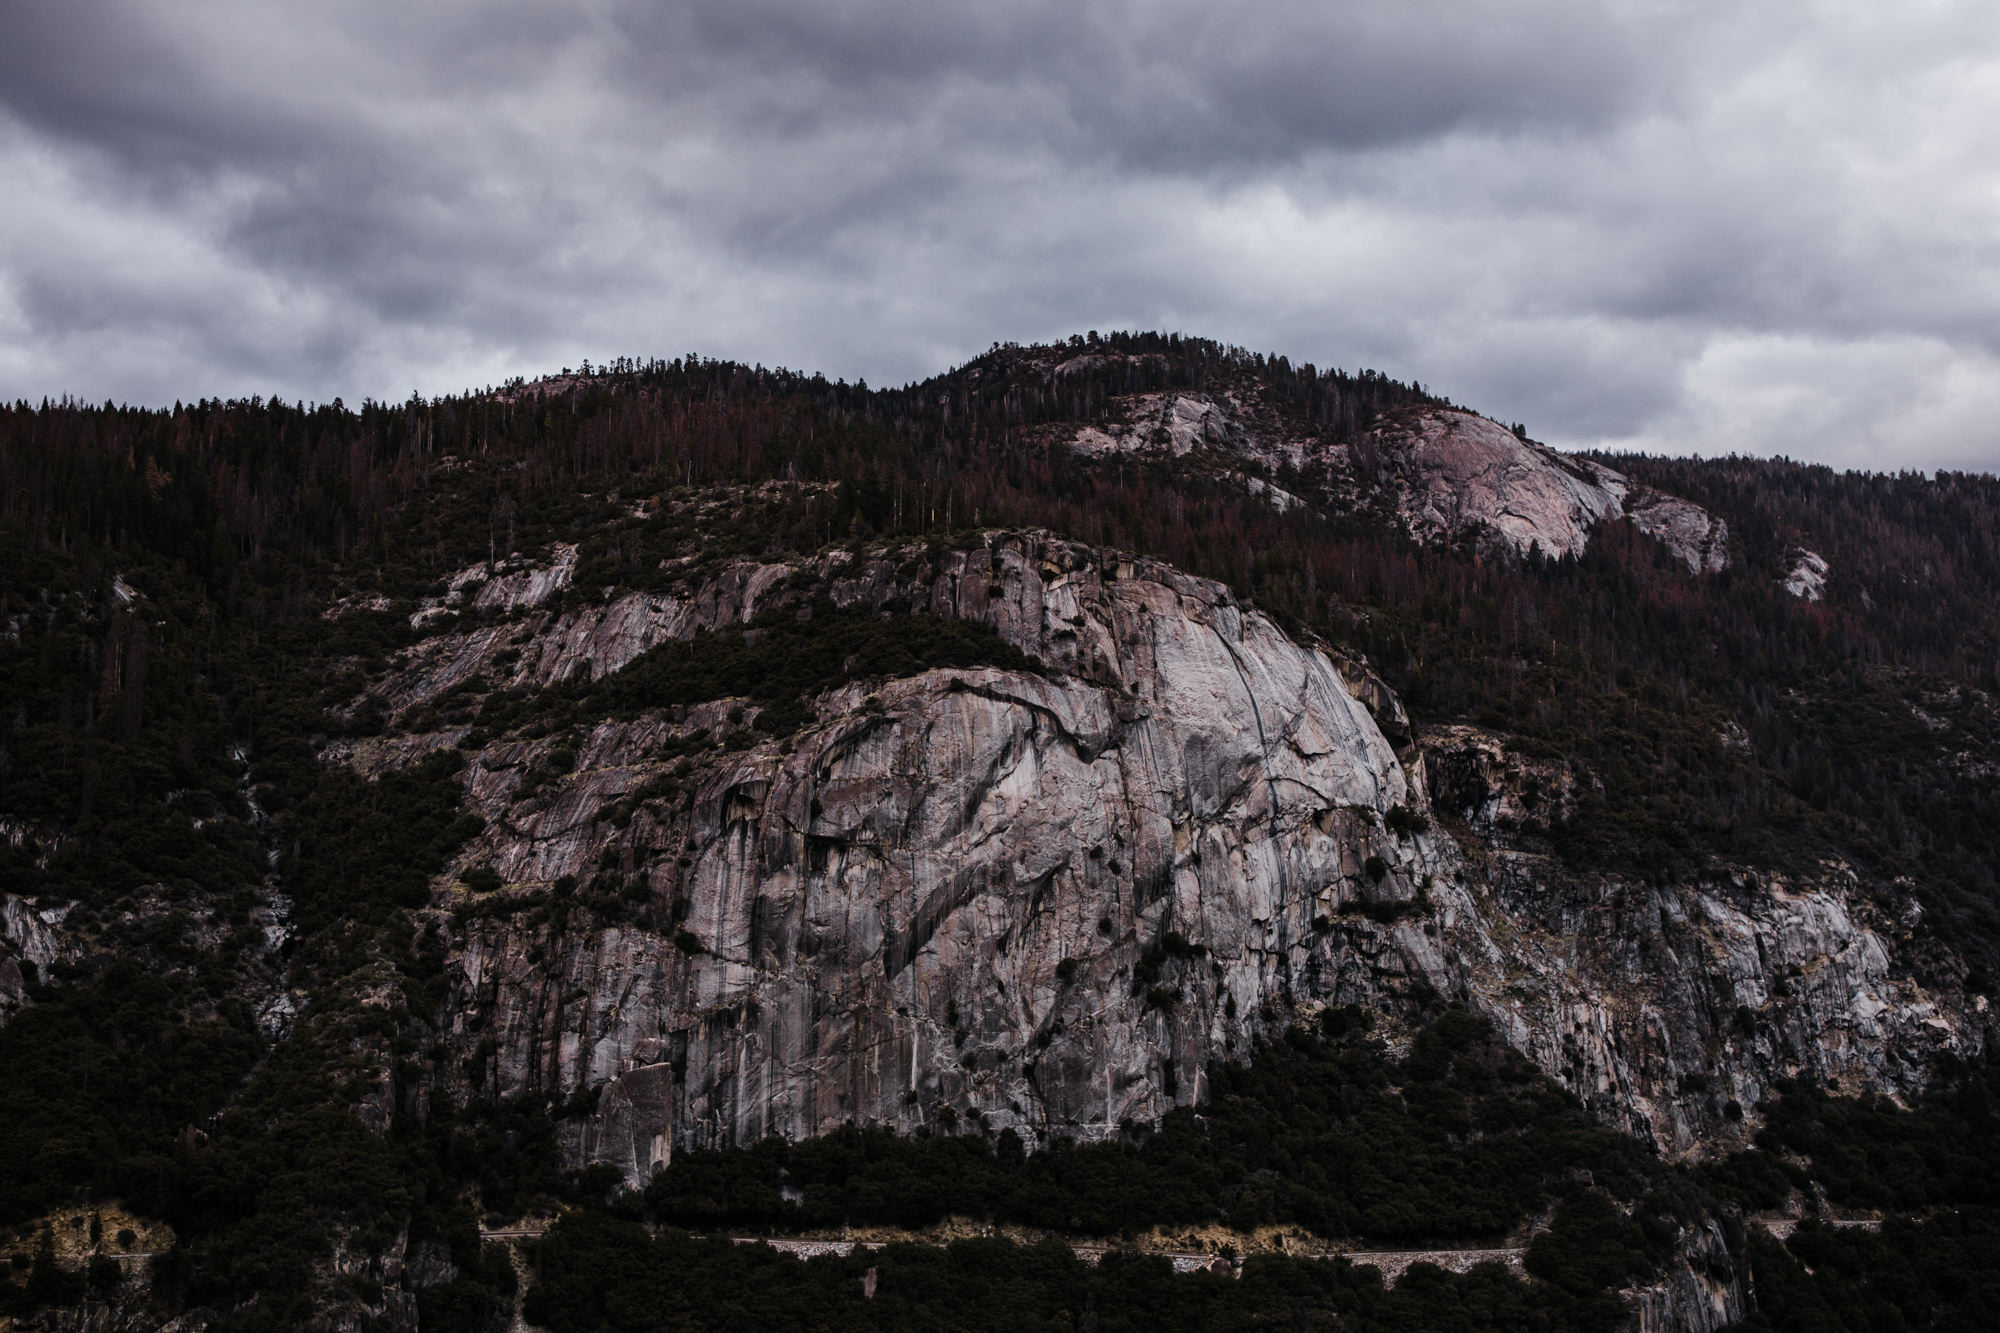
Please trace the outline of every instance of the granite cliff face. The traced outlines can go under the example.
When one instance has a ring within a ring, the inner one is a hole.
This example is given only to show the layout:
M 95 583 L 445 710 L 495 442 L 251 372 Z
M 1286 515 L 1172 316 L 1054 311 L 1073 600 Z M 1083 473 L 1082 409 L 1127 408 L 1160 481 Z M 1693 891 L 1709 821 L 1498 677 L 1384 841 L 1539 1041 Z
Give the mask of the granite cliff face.
M 1586 547 L 1592 525 L 1623 516 L 1667 547 L 1696 574 L 1719 572 L 1728 564 L 1726 524 L 1691 503 L 1630 482 L 1624 475 L 1595 461 L 1575 459 L 1520 438 L 1497 423 L 1468 412 L 1428 409 L 1382 427 L 1375 441 L 1397 510 L 1405 525 L 1417 538 L 1450 540 L 1469 535 L 1504 544 L 1522 553 L 1536 546 L 1546 555 L 1576 555 Z
M 1940 1054 L 1972 1055 L 1991 1041 L 1991 1020 L 1984 996 L 1967 997 L 1936 977 L 1951 973 L 1914 936 L 1921 909 L 1910 899 L 1899 918 L 1884 912 L 1847 866 L 1829 862 L 1818 877 L 1803 881 L 1727 866 L 1695 881 L 1666 883 L 1570 874 L 1538 845 L 1537 830 L 1564 816 L 1580 778 L 1563 763 L 1510 755 L 1500 739 L 1466 726 L 1427 730 L 1421 740 L 1440 815 L 1455 829 L 1486 935 L 1503 948 L 1500 968 L 1474 968 L 1468 982 L 1477 1006 L 1496 1017 L 1516 1045 L 1608 1119 L 1676 1154 L 1730 1139 L 1779 1077 L 1798 1077 L 1900 1097 L 1917 1092 Z
M 1919 1086 L 1937 1055 L 1983 1047 L 1985 1006 L 1920 978 L 1908 926 L 1871 907 L 1844 866 L 1806 883 L 1725 870 L 1693 883 L 1571 876 L 1536 840 L 1589 775 L 1508 753 L 1505 739 L 1462 726 L 1412 736 L 1395 698 L 1360 665 L 1295 641 L 1219 586 L 1158 565 L 1033 534 L 989 534 L 983 546 L 728 567 L 680 595 L 630 594 L 557 612 L 541 605 L 562 580 L 500 571 L 534 592 L 510 621 L 424 640 L 375 688 L 385 704 L 406 709 L 477 675 L 529 684 L 614 671 L 649 646 L 825 592 L 836 604 L 977 619 L 1044 664 L 1040 672 L 960 668 L 836 690 L 818 700 L 818 721 L 782 742 L 749 731 L 756 709 L 728 701 L 485 744 L 466 771 L 469 802 L 489 823 L 460 864 L 492 868 L 504 887 L 475 895 L 452 875 L 438 882 L 432 911 L 450 940 L 448 1029 L 470 1092 L 596 1095 L 594 1114 L 566 1122 L 572 1161 L 610 1163 L 637 1181 L 675 1149 L 819 1132 L 849 1120 L 912 1129 L 979 1122 L 1027 1137 L 1101 1138 L 1200 1098 L 1207 1066 L 1319 1006 L 1355 1002 L 1395 1020 L 1442 996 L 1494 1015 L 1513 1043 L 1611 1120 L 1677 1154 L 1740 1135 L 1775 1078 L 1804 1071 L 1896 1096 Z M 329 755 L 373 770 L 467 738 L 462 727 L 340 746 Z M 617 920 L 590 906 L 614 891 L 634 910 Z
M 907 1127 L 975 1118 L 1028 1136 L 1100 1137 L 1199 1096 L 1205 1065 L 1289 1016 L 1291 1002 L 1382 996 L 1447 981 L 1435 940 L 1414 922 L 1386 926 L 1342 915 L 1359 904 L 1411 902 L 1444 864 L 1430 835 L 1389 832 L 1390 813 L 1420 800 L 1394 750 L 1327 655 L 1294 643 L 1219 587 L 1137 561 L 1107 565 L 1083 548 L 1029 536 L 943 556 L 935 568 L 901 578 L 890 563 L 816 569 L 838 603 L 910 606 L 983 620 L 1050 665 L 1046 673 L 942 670 L 824 698 L 821 723 L 793 738 L 666 765 L 654 756 L 666 741 L 732 726 L 726 705 L 597 726 L 576 744 L 576 771 L 523 802 L 516 794 L 535 743 L 493 744 L 470 769 L 470 796 L 490 826 L 464 859 L 493 867 L 508 884 L 487 900 L 531 909 L 614 860 L 660 908 L 681 903 L 675 935 L 627 926 L 554 935 L 532 910 L 470 918 L 462 928 L 454 1029 L 468 1047 L 488 1042 L 499 1092 L 613 1087 L 579 1151 L 642 1174 L 666 1143 L 741 1143 L 772 1131 L 801 1136 L 852 1119 Z M 583 625 L 614 620 L 640 641 L 668 626 L 742 619 L 789 567 L 734 568 L 698 599 L 589 610 L 528 634 L 557 643 L 597 643 Z M 418 698 L 500 641 L 439 640 L 389 684 L 395 697 Z M 645 803 L 622 831 L 600 816 L 663 772 L 678 772 L 683 798 Z
M 69 904 L 50 905 L 29 901 L 11 894 L 0 899 L 0 1022 L 4 1020 L 24 1002 L 26 984 L 56 962 L 71 960 L 78 952 L 76 945 L 65 937 L 62 926 L 71 909 Z

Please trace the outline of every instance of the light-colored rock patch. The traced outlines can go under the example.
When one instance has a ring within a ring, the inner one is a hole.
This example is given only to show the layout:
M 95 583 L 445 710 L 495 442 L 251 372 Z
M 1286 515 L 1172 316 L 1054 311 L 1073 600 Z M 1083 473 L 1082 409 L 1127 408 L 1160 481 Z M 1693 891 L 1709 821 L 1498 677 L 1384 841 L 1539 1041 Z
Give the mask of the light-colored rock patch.
M 578 751 L 577 773 L 524 808 L 483 758 L 470 780 L 489 828 L 465 859 L 493 865 L 532 902 L 563 874 L 588 878 L 605 845 L 632 846 L 656 908 L 687 902 L 681 925 L 702 952 L 679 949 L 669 933 L 630 926 L 555 938 L 507 915 L 467 921 L 456 963 L 458 1040 L 493 1039 L 497 1091 L 571 1091 L 661 1063 L 674 1070 L 671 1126 L 594 1128 L 590 1157 L 638 1164 L 653 1132 L 686 1147 L 812 1133 L 852 1119 L 904 1128 L 983 1121 L 1028 1135 L 1098 1138 L 1201 1096 L 1205 1068 L 1289 1019 L 1291 995 L 1379 1001 L 1392 990 L 1449 985 L 1448 966 L 1426 930 L 1349 914 L 1351 904 L 1412 898 L 1442 862 L 1429 837 L 1398 838 L 1383 827 L 1390 808 L 1419 799 L 1388 742 L 1325 655 L 1297 645 L 1218 586 L 1135 561 L 1110 580 L 1076 548 L 1019 539 L 952 556 L 932 589 L 1067 671 L 1048 677 L 989 669 L 945 671 L 837 692 L 805 734 L 706 762 L 682 806 L 644 810 L 619 837 L 601 813 L 658 768 L 648 756 L 676 727 L 648 721 L 599 725 Z M 1390 868 L 1378 881 L 1365 872 L 1371 855 Z
M 1823 599 L 1830 570 L 1829 563 L 1817 553 L 1799 548 L 1792 555 L 1789 570 L 1781 582 L 1787 592 L 1804 600 L 1817 602 Z
M 1629 485 L 1621 475 L 1595 464 L 1572 460 L 1523 440 L 1499 424 L 1470 413 L 1443 410 L 1420 413 L 1414 420 L 1383 432 L 1382 447 L 1395 462 L 1395 476 L 1403 491 L 1397 509 L 1418 539 L 1454 539 L 1469 532 L 1488 531 L 1520 553 L 1536 548 L 1550 556 L 1573 556 L 1584 550 L 1592 524 L 1620 513 Z
M 1634 525 L 1666 546 L 1697 575 L 1722 572 L 1728 565 L 1728 527 L 1724 521 L 1693 503 L 1646 488 L 1635 488 L 1626 503 L 1626 513 Z

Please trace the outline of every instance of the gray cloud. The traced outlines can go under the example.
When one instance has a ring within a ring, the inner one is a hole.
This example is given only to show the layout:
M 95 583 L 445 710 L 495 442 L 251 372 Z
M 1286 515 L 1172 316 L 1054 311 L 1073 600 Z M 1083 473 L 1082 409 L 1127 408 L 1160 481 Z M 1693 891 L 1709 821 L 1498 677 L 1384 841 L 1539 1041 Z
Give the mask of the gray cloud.
M 1175 327 L 1310 359 L 1408 376 L 1559 443 L 1802 455 L 1870 466 L 1999 466 L 2000 163 L 1984 129 L 2000 110 L 2000 15 L 1957 0 L 1876 15 L 1828 2 L 1740 6 L 1667 0 L 1201 5 L 1181 0 L 950 7 L 886 1 L 397 5 L 371 0 L 290 12 L 235 0 L 168 6 L 23 0 L 0 43 L 0 166 L 14 199 L 0 218 L 0 394 L 149 400 L 254 392 L 321 398 L 440 392 L 611 355 L 704 351 L 893 382 L 934 372 L 1000 339 L 1034 340 L 1094 327 Z

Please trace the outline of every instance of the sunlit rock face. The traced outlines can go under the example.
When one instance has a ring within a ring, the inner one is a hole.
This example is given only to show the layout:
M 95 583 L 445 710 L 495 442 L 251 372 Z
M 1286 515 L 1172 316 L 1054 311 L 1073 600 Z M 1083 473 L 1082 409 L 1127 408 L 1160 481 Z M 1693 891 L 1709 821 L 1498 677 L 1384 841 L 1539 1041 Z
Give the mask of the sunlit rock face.
M 452 873 L 437 882 L 433 909 L 450 945 L 448 1037 L 467 1095 L 598 1093 L 594 1112 L 564 1121 L 572 1161 L 609 1163 L 636 1181 L 678 1148 L 812 1134 L 843 1123 L 1018 1129 L 1027 1139 L 1100 1138 L 1201 1098 L 1213 1062 L 1250 1055 L 1255 1039 L 1336 1003 L 1370 1007 L 1390 1034 L 1443 998 L 1492 1014 L 1512 1042 L 1611 1120 L 1678 1153 L 1742 1134 L 1774 1079 L 1804 1071 L 1900 1096 L 1919 1085 L 1939 1053 L 1979 1050 L 1988 1020 L 1976 1002 L 1916 980 L 1907 924 L 1886 917 L 1839 866 L 1809 884 L 1729 870 L 1666 884 L 1569 874 L 1537 839 L 1591 779 L 1557 760 L 1513 755 L 1504 737 L 1461 726 L 1410 736 L 1399 704 L 1364 665 L 1293 640 L 1222 587 L 1162 566 L 1033 534 L 993 534 L 973 549 L 729 566 L 685 595 L 648 600 L 641 639 L 746 621 L 794 575 L 845 605 L 977 619 L 1041 662 L 1042 670 L 956 669 L 845 686 L 817 700 L 817 721 L 786 739 L 754 738 L 755 707 L 731 700 L 484 744 L 465 771 L 469 803 L 489 821 L 460 864 L 492 867 L 506 887 L 474 898 Z M 383 682 L 401 700 L 433 697 L 433 675 L 602 672 L 598 649 L 629 659 L 632 641 L 602 636 L 617 599 L 424 641 Z M 369 769 L 464 739 L 463 729 L 347 744 L 340 756 Z M 556 747 L 574 754 L 570 772 L 529 782 Z

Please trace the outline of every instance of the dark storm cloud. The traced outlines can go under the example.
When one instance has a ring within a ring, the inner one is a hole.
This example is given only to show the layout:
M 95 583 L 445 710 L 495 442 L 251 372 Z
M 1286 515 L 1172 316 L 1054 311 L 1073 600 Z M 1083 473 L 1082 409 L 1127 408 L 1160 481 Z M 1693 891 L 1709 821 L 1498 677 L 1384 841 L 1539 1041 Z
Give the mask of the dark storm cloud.
M 757 88 L 787 130 L 831 114 L 875 120 L 890 106 L 917 111 L 943 86 L 962 80 L 1041 104 L 1050 114 L 1042 129 L 1069 151 L 1135 167 L 1237 171 L 1329 147 L 1380 147 L 1465 126 L 1589 125 L 1629 104 L 1647 82 L 1633 35 L 1585 5 L 1382 4 L 1217 6 L 1028 4 L 954 15 L 906 5 L 805 6 L 749 3 L 705 8 L 658 19 L 642 8 L 620 24 L 643 73 L 662 55 L 706 93 L 741 83 L 745 71 L 783 70 L 783 89 Z M 785 123 L 783 109 L 798 109 L 805 119 Z
M 703 351 L 892 381 L 929 373 L 999 340 L 1058 336 L 1089 327 L 1177 327 L 1336 365 L 1375 364 L 1563 442 L 1803 454 L 1878 465 L 2000 462 L 1989 423 L 2000 410 L 2000 211 L 1990 137 L 2000 36 L 1986 7 L 1942 2 L 1876 17 L 1848 6 L 1671 3 L 1049 3 L 952 7 L 911 3 L 557 4 L 61 4 L 24 0 L 0 23 L 0 162 L 12 201 L 0 220 L 0 392 L 148 400 L 240 391 L 321 397 L 442 391 L 607 355 Z

